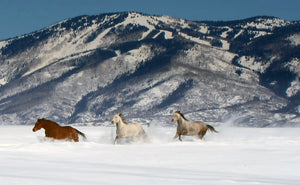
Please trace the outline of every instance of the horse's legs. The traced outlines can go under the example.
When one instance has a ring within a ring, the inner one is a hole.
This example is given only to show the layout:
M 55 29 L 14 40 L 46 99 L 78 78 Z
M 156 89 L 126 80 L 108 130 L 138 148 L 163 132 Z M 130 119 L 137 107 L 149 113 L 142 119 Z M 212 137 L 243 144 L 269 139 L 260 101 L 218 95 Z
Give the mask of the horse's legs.
M 180 141 L 182 141 L 181 135 L 179 133 L 179 137 L 178 135 Z
M 73 138 L 72 137 L 68 137 L 66 140 L 66 141 L 71 142 L 72 142 Z
M 176 134 L 173 139 L 176 139 L 178 137 L 180 141 L 182 141 L 181 137 L 181 133 L 180 135 L 177 131 Z
M 117 136 L 116 135 L 114 142 L 114 144 L 117 144 L 117 140 L 120 138 Z
M 78 134 L 74 134 L 73 136 L 73 140 L 76 142 L 79 142 Z
M 201 130 L 198 135 L 200 140 L 202 140 L 204 136 L 205 135 L 207 130 Z
M 73 130 L 71 134 L 70 140 L 71 139 L 72 140 L 73 138 L 74 142 L 79 142 L 79 139 L 77 131 Z
M 141 137 L 142 141 L 142 142 L 146 142 L 148 139 L 148 137 L 145 132 L 144 135 L 143 133 Z
M 175 139 L 180 136 L 178 134 L 177 131 L 173 139 Z

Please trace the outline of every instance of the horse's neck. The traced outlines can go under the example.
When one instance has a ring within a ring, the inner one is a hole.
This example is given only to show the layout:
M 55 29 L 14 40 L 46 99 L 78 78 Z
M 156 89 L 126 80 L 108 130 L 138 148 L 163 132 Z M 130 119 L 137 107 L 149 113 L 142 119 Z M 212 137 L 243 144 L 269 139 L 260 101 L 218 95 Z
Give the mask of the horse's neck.
M 121 119 L 117 122 L 117 127 L 120 128 L 124 127 L 124 126 L 128 124 L 126 123 Z
M 44 130 L 51 128 L 53 128 L 54 126 L 54 128 L 59 126 L 59 125 L 53 122 L 49 121 L 50 122 L 46 122 L 42 123 L 42 128 L 46 129 Z
M 44 130 L 48 129 L 49 126 L 50 125 L 44 122 L 42 123 L 42 127 L 40 127 L 46 129 Z
M 181 116 L 179 120 L 178 118 L 178 125 L 184 126 L 185 125 L 189 122 L 189 121 L 185 119 L 182 117 Z

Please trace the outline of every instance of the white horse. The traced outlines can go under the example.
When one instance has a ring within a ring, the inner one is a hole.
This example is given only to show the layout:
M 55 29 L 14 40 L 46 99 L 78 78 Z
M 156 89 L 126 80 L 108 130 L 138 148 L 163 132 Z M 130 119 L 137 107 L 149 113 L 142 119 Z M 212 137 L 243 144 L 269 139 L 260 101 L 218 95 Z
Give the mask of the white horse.
M 193 122 L 188 121 L 180 112 L 181 111 L 175 111 L 175 113 L 174 113 L 171 121 L 177 121 L 177 131 L 175 136 L 174 137 L 175 140 L 178 136 L 179 138 L 179 140 L 182 141 L 181 136 L 182 135 L 190 136 L 194 135 L 198 135 L 201 140 L 206 133 L 208 129 L 213 132 L 219 133 L 210 125 L 206 124 L 201 121 L 197 121 Z
M 123 138 L 136 138 L 136 137 L 144 139 L 146 138 L 146 136 L 145 132 L 142 127 L 140 123 L 134 123 L 128 124 L 124 119 L 120 113 L 116 113 L 118 114 L 115 114 L 111 122 L 112 124 L 116 124 L 116 135 L 114 143 L 117 144 L 117 140 Z

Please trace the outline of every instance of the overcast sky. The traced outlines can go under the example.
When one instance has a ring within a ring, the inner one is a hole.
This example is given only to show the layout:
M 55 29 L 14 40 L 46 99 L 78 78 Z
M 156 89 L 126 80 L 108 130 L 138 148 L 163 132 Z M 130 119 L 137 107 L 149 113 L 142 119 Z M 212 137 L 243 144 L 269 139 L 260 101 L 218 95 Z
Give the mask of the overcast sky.
M 265 15 L 278 17 L 287 20 L 300 20 L 300 0 L 144 0 L 58 0 L 0 0 L 0 40 L 4 40 L 10 38 L 23 35 L 46 27 L 63 20 L 81 15 L 91 15 L 112 12 L 134 11 L 154 15 L 164 15 L 191 20 L 234 20 L 247 18 L 260 15 Z

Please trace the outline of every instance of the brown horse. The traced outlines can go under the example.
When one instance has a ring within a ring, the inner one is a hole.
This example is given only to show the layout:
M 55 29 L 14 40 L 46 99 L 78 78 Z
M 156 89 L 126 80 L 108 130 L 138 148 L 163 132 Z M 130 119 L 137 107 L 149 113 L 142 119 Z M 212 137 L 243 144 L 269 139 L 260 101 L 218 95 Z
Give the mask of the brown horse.
M 176 136 L 175 134 L 174 139 L 178 137 L 179 137 L 179 140 L 182 141 L 181 136 L 182 135 L 190 136 L 194 135 L 198 135 L 201 140 L 206 133 L 208 129 L 213 132 L 219 133 L 210 125 L 206 124 L 201 121 L 199 121 L 191 122 L 186 119 L 180 111 L 175 111 L 171 121 L 177 121 L 178 124 L 177 129 Z
M 80 134 L 85 140 L 86 138 L 85 134 L 69 126 L 63 126 L 63 127 L 54 122 L 43 118 L 44 119 L 38 119 L 33 129 L 33 132 L 35 132 L 41 129 L 42 128 L 44 128 L 45 132 L 45 136 L 50 138 L 59 139 L 65 139 L 68 141 L 72 141 L 78 142 L 79 140 L 78 134 Z

